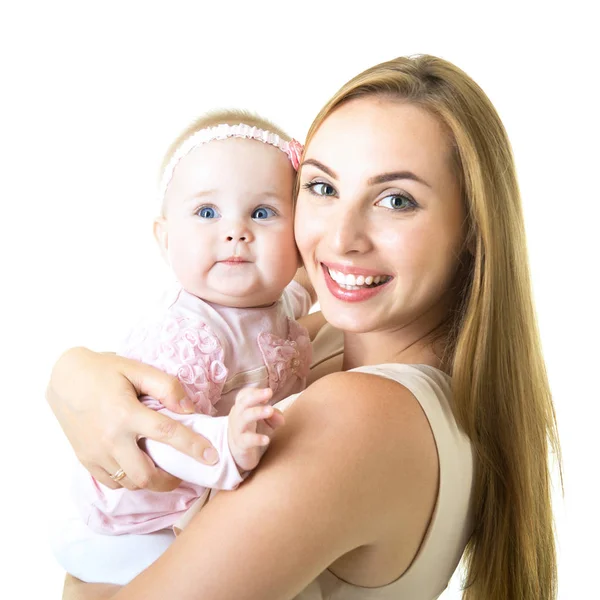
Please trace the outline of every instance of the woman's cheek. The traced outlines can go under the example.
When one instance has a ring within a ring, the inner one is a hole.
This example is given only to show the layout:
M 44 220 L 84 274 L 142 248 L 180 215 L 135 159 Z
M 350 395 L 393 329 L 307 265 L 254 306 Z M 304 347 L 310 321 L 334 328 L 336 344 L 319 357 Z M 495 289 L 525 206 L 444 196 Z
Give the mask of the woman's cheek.
M 311 247 L 314 246 L 318 231 L 320 227 L 318 218 L 310 215 L 305 202 L 299 201 L 296 209 L 295 222 L 295 235 L 296 243 L 303 259 L 307 258 L 306 254 L 310 251 Z

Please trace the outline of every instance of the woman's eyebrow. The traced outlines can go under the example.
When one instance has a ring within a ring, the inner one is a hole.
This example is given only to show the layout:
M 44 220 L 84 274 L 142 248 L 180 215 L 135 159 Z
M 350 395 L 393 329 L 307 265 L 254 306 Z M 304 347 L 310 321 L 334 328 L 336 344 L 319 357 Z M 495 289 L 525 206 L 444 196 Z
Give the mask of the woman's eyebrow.
M 367 181 L 368 185 L 373 185 L 390 182 L 392 181 L 406 179 L 418 182 L 430 188 L 431 188 L 431 185 L 411 171 L 397 171 L 374 176 Z M 315 159 L 307 159 L 301 165 L 313 165 L 334 179 L 337 179 L 337 174 L 320 162 Z
M 430 188 L 431 188 L 431 185 L 417 175 L 410 171 L 399 171 L 397 172 L 393 172 L 381 174 L 370 178 L 367 183 L 370 185 L 385 183 L 393 181 L 398 180 L 406 179 L 415 181 L 420 183 Z
M 308 165 L 312 165 L 316 167 L 321 170 L 333 179 L 337 179 L 337 174 L 333 171 L 320 162 L 314 159 L 308 159 L 303 162 L 301 166 Z

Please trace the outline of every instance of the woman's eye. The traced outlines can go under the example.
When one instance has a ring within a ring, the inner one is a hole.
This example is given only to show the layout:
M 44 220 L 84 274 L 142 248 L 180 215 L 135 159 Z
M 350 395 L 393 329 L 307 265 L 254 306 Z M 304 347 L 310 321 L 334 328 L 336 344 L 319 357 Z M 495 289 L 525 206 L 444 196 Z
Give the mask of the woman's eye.
M 400 194 L 388 195 L 377 203 L 378 206 L 382 206 L 389 209 L 396 210 L 407 210 L 416 207 L 416 203 L 413 199 L 406 195 Z
M 302 186 L 308 190 L 315 195 L 322 196 L 334 196 L 336 193 L 335 188 L 329 184 L 321 182 L 310 182 Z
M 268 207 L 257 207 L 252 213 L 251 217 L 254 219 L 264 220 L 272 217 L 277 216 L 277 213 L 272 209 Z
M 214 207 L 210 206 L 202 206 L 197 212 L 198 216 L 205 219 L 214 219 L 220 216 L 218 212 Z

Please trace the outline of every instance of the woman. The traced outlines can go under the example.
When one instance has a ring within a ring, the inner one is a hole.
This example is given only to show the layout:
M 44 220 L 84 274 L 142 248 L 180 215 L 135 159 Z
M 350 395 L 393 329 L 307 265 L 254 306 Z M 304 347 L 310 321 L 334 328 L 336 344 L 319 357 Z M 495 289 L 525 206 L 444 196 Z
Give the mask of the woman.
M 372 67 L 346 84 L 321 111 L 309 131 L 299 179 L 296 221 L 296 239 L 326 320 L 344 334 L 343 372 L 326 375 L 310 386 L 286 413 L 286 423 L 256 473 L 236 491 L 217 495 L 155 564 L 122 589 L 67 580 L 65 598 L 290 599 L 434 599 L 441 594 L 466 547 L 466 600 L 550 599 L 556 596 L 556 565 L 548 465 L 548 441 L 558 451 L 554 413 L 539 344 L 530 289 L 520 200 L 509 142 L 495 110 L 481 89 L 458 68 L 433 56 L 398 59 Z M 171 405 L 176 393 L 159 393 L 168 379 L 132 362 L 79 350 L 67 354 L 58 364 L 48 397 L 77 450 L 77 435 L 95 435 L 90 427 L 75 435 L 79 409 L 89 414 L 101 436 L 117 440 L 99 453 L 91 472 L 105 478 L 121 468 L 130 476 L 125 485 L 146 484 L 150 472 L 133 445 L 137 435 L 155 434 L 150 416 L 139 407 L 125 409 L 119 393 L 150 393 Z M 181 429 L 159 426 L 182 449 L 186 446 Z M 61 373 L 79 372 L 85 378 L 69 390 Z M 88 392 L 102 380 L 101 402 Z M 110 404 L 110 417 L 104 418 L 101 404 Z

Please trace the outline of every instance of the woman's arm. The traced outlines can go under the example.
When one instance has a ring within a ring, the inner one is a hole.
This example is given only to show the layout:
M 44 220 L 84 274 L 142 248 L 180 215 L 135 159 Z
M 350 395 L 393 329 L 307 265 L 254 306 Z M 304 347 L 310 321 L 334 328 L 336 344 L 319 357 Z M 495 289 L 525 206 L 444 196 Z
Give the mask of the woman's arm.
M 47 390 L 47 400 L 79 459 L 95 478 L 108 487 L 115 488 L 121 485 L 130 489 L 147 487 L 156 490 L 174 489 L 180 481 L 157 468 L 137 444 L 137 439 L 144 437 L 167 444 L 205 464 L 214 464 L 216 460 L 204 454 L 208 449 L 217 455 L 207 440 L 183 425 L 142 405 L 138 399 L 138 395 L 149 395 L 158 399 L 173 412 L 190 412 L 183 402 L 187 397 L 181 385 L 176 378 L 145 364 L 112 354 L 99 354 L 83 348 L 74 348 L 63 354 L 54 367 Z M 108 477 L 121 469 L 128 475 L 117 484 Z M 89 444 L 89 439 L 98 440 L 98 444 Z
M 120 587 L 112 584 L 96 584 L 85 583 L 70 575 L 66 575 L 63 593 L 63 600 L 107 600 L 113 597 Z
M 310 387 L 286 413 L 287 423 L 274 438 L 271 448 L 254 474 L 235 492 L 220 492 L 191 523 L 158 561 L 112 597 L 119 599 L 161 600 L 168 597 L 184 600 L 229 600 L 234 597 L 249 600 L 288 600 L 294 597 L 338 558 L 359 547 L 378 544 L 403 524 L 402 511 L 408 515 L 406 521 L 414 521 L 414 504 L 424 488 L 424 478 L 435 485 L 438 464 L 430 459 L 435 450 L 426 419 L 411 394 L 397 383 L 375 376 L 358 373 L 342 373 L 325 377 Z M 372 585 L 382 585 L 400 575 L 405 565 L 397 564 L 384 581 Z M 101 597 L 85 593 L 85 600 Z

